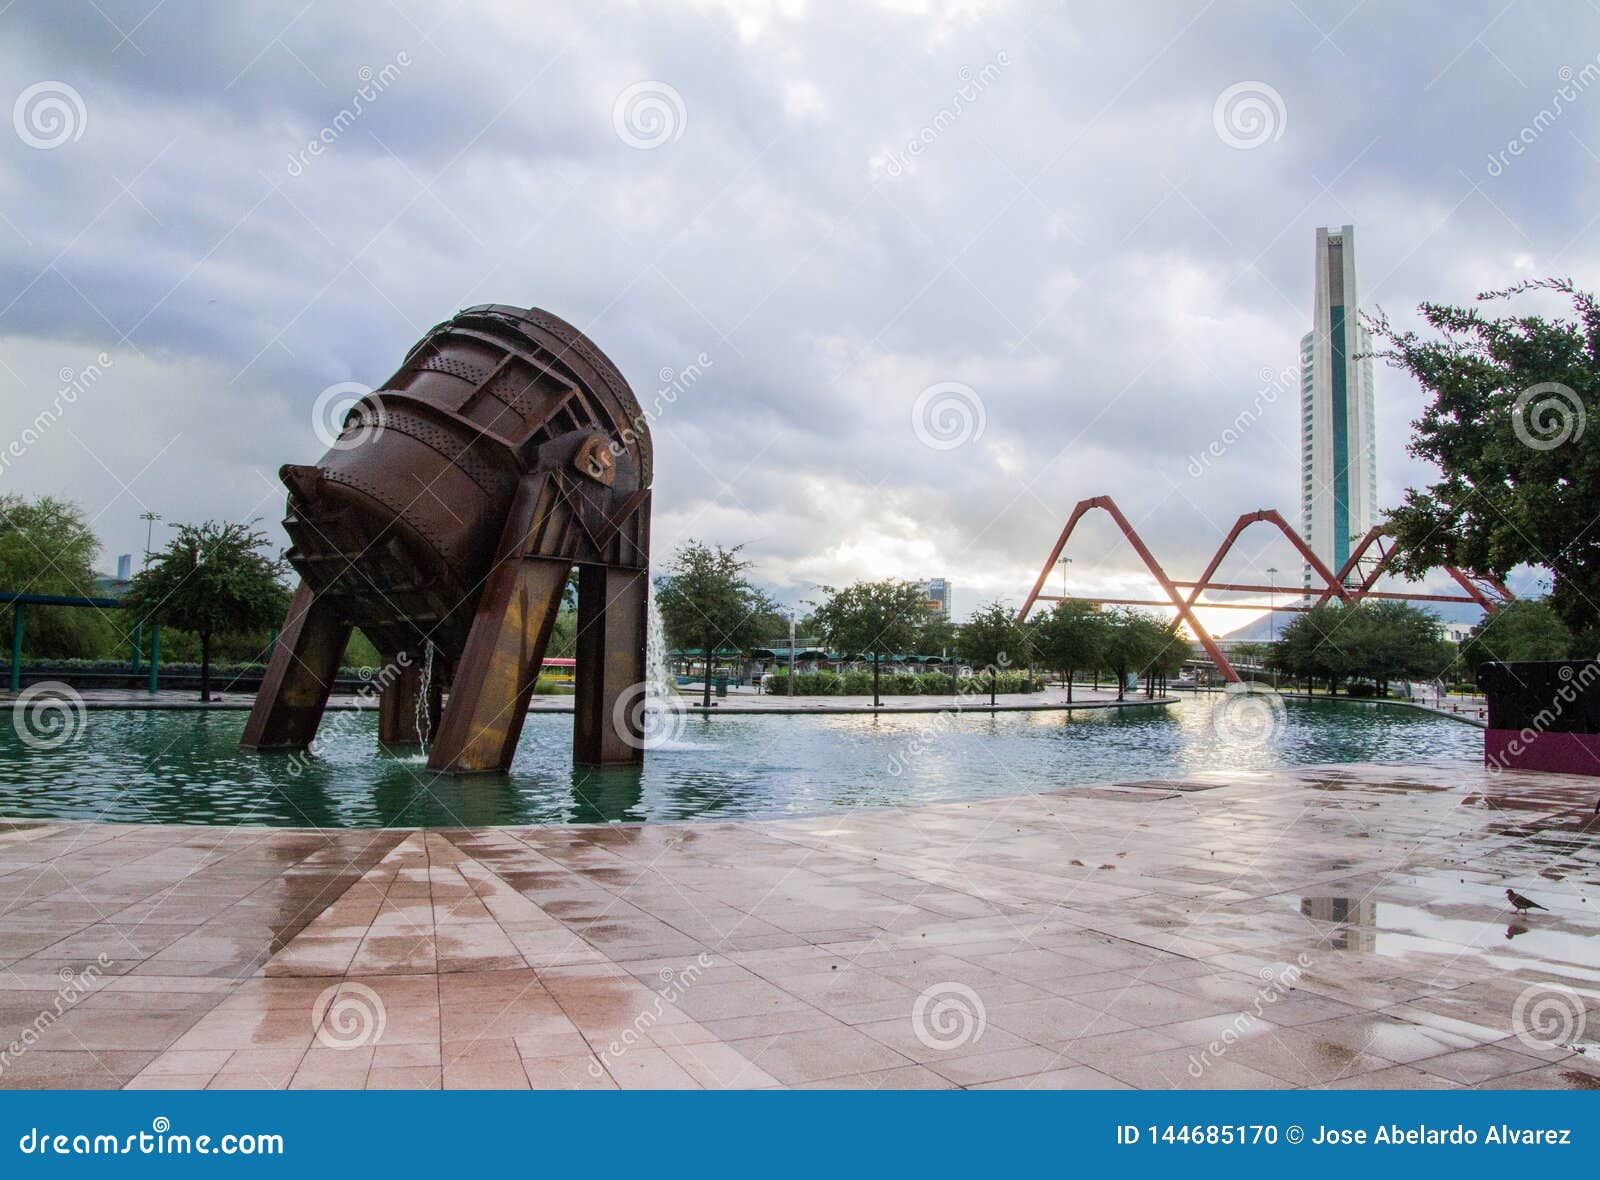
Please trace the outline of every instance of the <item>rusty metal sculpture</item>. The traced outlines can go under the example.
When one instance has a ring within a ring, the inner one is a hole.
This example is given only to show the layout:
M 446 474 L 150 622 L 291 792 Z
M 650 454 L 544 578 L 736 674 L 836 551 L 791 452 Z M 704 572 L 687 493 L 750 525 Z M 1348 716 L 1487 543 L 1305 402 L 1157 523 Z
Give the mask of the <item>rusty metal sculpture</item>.
M 544 654 L 574 566 L 578 568 L 574 758 L 585 765 L 642 761 L 641 707 L 645 671 L 651 444 L 639 403 L 614 365 L 577 329 L 543 310 L 484 304 L 429 330 L 384 387 L 361 398 L 345 418 L 343 432 L 316 466 L 286 466 L 288 560 L 302 576 L 242 739 L 246 748 L 305 748 L 313 742 L 351 629 L 357 626 L 378 648 L 390 673 L 381 682 L 379 738 L 390 745 L 431 740 L 428 769 L 441 772 L 504 771 L 512 760 Z

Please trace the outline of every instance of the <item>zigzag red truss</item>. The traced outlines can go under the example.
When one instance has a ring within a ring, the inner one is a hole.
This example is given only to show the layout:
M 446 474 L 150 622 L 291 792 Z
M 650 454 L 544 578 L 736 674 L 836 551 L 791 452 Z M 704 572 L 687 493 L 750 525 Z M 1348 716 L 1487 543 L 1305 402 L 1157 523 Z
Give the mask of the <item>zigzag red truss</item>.
M 1324 585 L 1313 604 L 1272 605 L 1269 609 L 1304 612 L 1335 597 L 1347 603 L 1367 598 L 1473 604 L 1491 612 L 1515 597 L 1497 578 L 1464 572 L 1448 565 L 1443 569 L 1466 591 L 1462 596 L 1374 590 L 1374 585 L 1391 564 L 1395 549 L 1384 542 L 1387 535 L 1377 526 L 1368 531 L 1337 574 L 1321 561 L 1275 509 L 1241 514 L 1197 582 L 1171 580 L 1110 496 L 1083 499 L 1075 506 L 1019 613 L 1020 622 L 1038 602 L 1085 601 L 1097 604 L 1172 607 L 1191 630 L 1226 680 L 1236 683 L 1242 679 L 1193 612 L 1204 590 L 1262 593 L 1293 593 L 1294 587 L 1215 582 L 1211 579 L 1242 533 L 1253 524 L 1264 522 L 1277 526 Z M 1041 590 L 1081 518 L 1094 508 L 1107 511 L 1166 594 L 1168 599 L 1122 599 L 1084 596 L 1046 595 Z M 1204 607 L 1261 610 L 1259 603 L 1207 602 Z

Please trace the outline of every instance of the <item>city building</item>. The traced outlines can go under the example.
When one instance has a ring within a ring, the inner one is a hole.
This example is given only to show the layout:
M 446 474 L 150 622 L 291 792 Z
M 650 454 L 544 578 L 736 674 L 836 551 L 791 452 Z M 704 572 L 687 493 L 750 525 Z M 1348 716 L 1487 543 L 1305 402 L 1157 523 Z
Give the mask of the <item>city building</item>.
M 947 620 L 951 617 L 951 586 L 948 580 L 943 578 L 922 579 L 919 584 L 924 588 L 927 609 Z
M 1375 418 L 1370 334 L 1359 323 L 1353 226 L 1347 225 L 1337 230 L 1320 228 L 1316 230 L 1314 326 L 1301 340 L 1301 407 L 1302 533 L 1316 556 L 1336 573 L 1344 565 L 1357 541 L 1377 520 Z M 1306 590 L 1322 587 L 1308 565 L 1303 573 Z

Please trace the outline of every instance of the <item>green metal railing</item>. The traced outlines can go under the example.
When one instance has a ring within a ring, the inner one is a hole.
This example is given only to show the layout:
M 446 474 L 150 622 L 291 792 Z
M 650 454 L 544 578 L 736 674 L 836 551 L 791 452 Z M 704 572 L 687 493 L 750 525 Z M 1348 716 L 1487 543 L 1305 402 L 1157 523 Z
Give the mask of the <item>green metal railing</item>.
M 64 595 L 0 592 L 0 607 L 11 606 L 13 611 L 9 676 L 9 688 L 12 693 L 20 692 L 23 649 L 26 621 L 26 609 L 29 605 L 101 608 L 114 608 L 120 605 L 118 599 Z M 158 623 L 152 627 L 150 637 L 151 649 L 148 667 L 148 689 L 153 695 L 157 690 L 160 655 L 160 627 Z M 131 636 L 132 645 L 131 670 L 136 675 L 140 672 L 143 625 L 136 625 Z

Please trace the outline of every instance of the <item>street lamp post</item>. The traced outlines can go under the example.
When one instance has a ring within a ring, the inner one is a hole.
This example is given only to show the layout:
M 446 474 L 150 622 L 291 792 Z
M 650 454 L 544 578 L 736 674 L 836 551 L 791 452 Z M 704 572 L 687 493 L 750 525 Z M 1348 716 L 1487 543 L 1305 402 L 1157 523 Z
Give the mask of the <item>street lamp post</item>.
M 1058 562 L 1062 575 L 1062 598 L 1065 599 L 1067 595 L 1067 567 L 1071 562 L 1070 557 L 1062 556 Z M 1067 701 L 1071 702 L 1071 674 L 1068 672 L 1068 681 L 1066 685 Z
M 1277 567 L 1268 567 L 1269 581 L 1269 626 L 1270 642 L 1275 644 L 1276 640 L 1275 587 L 1275 579 L 1278 572 Z M 1276 668 L 1274 659 L 1274 665 L 1272 673 L 1273 685 L 1276 689 Z
M 154 523 L 159 522 L 165 519 L 159 514 L 148 510 L 138 516 L 147 522 L 147 539 L 144 564 L 147 567 L 151 554 Z
M 789 639 L 790 643 L 788 689 L 788 695 L 792 698 L 795 694 L 796 656 L 796 612 L 792 606 L 790 613 Z

